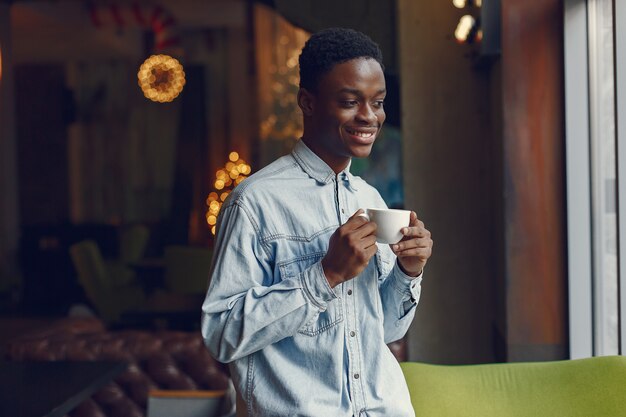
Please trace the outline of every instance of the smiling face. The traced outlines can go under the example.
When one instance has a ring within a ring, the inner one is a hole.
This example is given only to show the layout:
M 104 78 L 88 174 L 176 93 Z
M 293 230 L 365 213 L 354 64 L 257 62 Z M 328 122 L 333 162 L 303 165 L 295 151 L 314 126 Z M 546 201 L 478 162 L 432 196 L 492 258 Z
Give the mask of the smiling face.
M 352 157 L 367 157 L 370 153 L 375 140 L 385 120 L 383 104 L 386 92 L 384 75 L 381 66 L 376 60 L 369 58 L 357 58 L 336 65 L 319 79 L 316 93 L 301 89 L 298 96 L 299 103 L 304 115 L 304 132 L 303 139 L 308 146 L 337 173 L 344 169 Z

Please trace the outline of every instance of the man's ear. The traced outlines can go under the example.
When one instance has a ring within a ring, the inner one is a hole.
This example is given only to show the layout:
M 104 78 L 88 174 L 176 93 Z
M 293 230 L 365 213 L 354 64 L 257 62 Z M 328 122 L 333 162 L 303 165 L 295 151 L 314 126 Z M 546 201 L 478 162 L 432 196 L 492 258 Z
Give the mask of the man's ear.
M 310 92 L 304 88 L 300 88 L 297 96 L 298 104 L 303 113 L 304 116 L 310 116 L 313 114 L 315 102 L 315 96 Z

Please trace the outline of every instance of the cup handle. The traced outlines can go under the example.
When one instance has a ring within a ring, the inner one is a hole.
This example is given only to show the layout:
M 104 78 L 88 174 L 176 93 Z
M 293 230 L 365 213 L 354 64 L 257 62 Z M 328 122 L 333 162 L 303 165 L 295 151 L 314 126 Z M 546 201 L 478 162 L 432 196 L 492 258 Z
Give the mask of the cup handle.
M 364 211 L 363 213 L 358 214 L 359 217 L 363 217 L 368 221 L 370 221 L 370 218 L 368 214 Z

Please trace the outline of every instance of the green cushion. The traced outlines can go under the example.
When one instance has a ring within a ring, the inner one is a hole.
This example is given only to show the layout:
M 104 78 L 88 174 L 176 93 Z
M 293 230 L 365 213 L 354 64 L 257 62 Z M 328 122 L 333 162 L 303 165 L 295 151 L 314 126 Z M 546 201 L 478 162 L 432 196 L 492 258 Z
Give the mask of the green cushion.
M 474 416 L 515 417 L 521 416 L 536 417 L 556 417 L 626 416 L 626 359 L 623 355 L 563 361 L 451 366 L 416 363 L 401 363 L 409 389 L 416 417 L 470 417 Z

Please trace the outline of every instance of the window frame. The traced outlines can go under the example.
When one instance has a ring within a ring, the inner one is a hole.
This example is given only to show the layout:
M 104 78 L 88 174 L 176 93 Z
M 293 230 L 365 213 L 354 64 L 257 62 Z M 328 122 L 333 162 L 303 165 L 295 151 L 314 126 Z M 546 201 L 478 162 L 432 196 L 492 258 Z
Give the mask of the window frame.
M 568 258 L 569 329 L 570 357 L 574 359 L 612 353 L 600 339 L 609 326 L 609 320 L 603 314 L 599 291 L 602 291 L 603 268 L 595 262 L 602 262 L 598 239 L 603 235 L 597 230 L 598 220 L 593 218 L 598 207 L 598 184 L 594 184 L 593 157 L 594 137 L 591 110 L 597 97 L 593 97 L 590 68 L 595 68 L 590 51 L 590 0 L 564 0 L 565 121 Z M 618 351 L 620 355 L 626 353 L 626 277 L 622 270 L 626 271 L 626 77 L 619 74 L 626 74 L 626 24 L 621 22 L 626 22 L 626 0 L 613 0 L 611 4 L 613 12 L 614 105 L 616 176 L 617 227 Z

